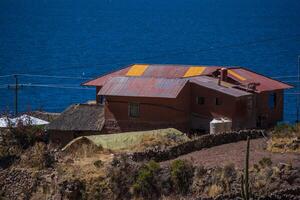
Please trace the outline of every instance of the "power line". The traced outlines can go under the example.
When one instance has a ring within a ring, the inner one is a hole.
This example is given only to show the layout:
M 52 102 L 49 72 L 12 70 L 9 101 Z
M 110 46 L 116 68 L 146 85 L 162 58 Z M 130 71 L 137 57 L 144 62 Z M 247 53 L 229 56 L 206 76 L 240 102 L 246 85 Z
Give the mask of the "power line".
M 73 87 L 61 85 L 51 84 L 53 85 L 49 84 L 34 84 L 26 83 L 28 84 L 24 83 L 26 84 L 18 84 L 18 87 L 43 87 L 52 88 L 69 89 L 73 89 L 90 90 L 94 90 L 94 88 L 80 87 Z M 7 84 L 6 87 L 9 88 L 14 88 L 17 86 L 14 84 Z
M 5 77 L 12 77 L 16 75 L 19 76 L 35 77 L 52 78 L 56 78 L 60 79 L 58 78 L 65 79 L 80 79 L 84 80 L 93 79 L 92 77 L 79 77 L 73 76 L 75 77 L 69 76 L 64 76 L 48 75 L 32 74 L 8 74 L 10 75 L 6 75 L 0 76 L 0 78 Z M 278 76 L 270 77 L 274 79 L 287 78 L 298 78 L 298 76 L 293 76 L 295 75 L 291 76 L 288 75 L 284 76 Z
M 285 93 L 283 94 L 290 95 L 300 95 L 300 93 L 298 92 L 294 92 L 292 93 Z
M 274 77 L 270 77 L 275 79 L 279 78 L 277 79 L 282 78 L 298 78 L 298 76 L 278 76 Z
M 9 75 L 1 75 L 0 78 L 13 77 L 15 75 L 11 74 Z
M 296 81 L 291 80 L 293 81 L 286 80 L 283 82 L 290 83 L 299 83 L 300 81 L 296 80 Z
M 62 76 L 48 75 L 44 75 L 28 74 L 18 74 L 18 76 L 22 76 L 37 77 L 51 78 L 55 78 L 70 79 L 82 79 L 86 80 L 87 79 L 91 79 L 91 77 L 79 77 L 73 76 L 75 77 L 69 76 Z
M 11 77 L 16 75 L 19 76 L 35 77 L 48 78 L 54 78 L 69 79 L 80 79 L 84 80 L 91 79 L 91 77 L 79 77 L 73 76 L 75 77 L 69 76 L 64 76 L 48 75 L 32 74 L 8 74 L 10 75 L 6 75 L 0 76 L 0 78 L 5 77 Z

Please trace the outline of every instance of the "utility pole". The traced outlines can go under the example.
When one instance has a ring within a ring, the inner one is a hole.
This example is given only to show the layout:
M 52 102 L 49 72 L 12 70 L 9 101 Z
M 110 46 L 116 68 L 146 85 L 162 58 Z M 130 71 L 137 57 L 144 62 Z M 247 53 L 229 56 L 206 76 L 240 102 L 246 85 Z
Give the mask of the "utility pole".
M 296 119 L 296 123 L 300 122 L 299 121 L 299 105 L 300 101 L 299 103 L 300 99 L 300 55 L 298 55 L 298 67 L 297 82 L 297 99 L 296 104 L 297 102 L 296 109 L 297 109 L 296 113 L 297 111 L 296 116 L 297 114 Z
M 14 76 L 15 80 L 15 117 L 18 113 L 18 86 L 19 88 L 18 83 L 18 75 L 15 74 Z

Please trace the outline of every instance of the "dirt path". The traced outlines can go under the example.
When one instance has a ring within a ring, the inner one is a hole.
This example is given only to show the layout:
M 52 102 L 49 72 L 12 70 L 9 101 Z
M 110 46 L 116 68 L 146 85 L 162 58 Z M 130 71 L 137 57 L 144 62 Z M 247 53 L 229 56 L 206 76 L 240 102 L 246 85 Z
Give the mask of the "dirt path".
M 195 165 L 200 165 L 208 167 L 219 166 L 223 166 L 227 164 L 232 163 L 238 168 L 243 168 L 245 156 L 246 145 L 246 141 L 242 141 L 234 143 L 226 144 L 206 149 L 194 152 L 178 157 L 177 159 L 183 159 L 191 161 Z M 251 140 L 250 151 L 250 164 L 251 166 L 259 161 L 264 157 L 269 157 L 274 164 L 283 163 L 292 163 L 292 165 L 300 167 L 300 154 L 292 153 L 283 153 L 285 154 L 277 153 L 272 153 L 266 150 L 266 142 L 264 138 L 257 139 Z M 171 161 L 167 161 L 162 163 L 163 165 Z

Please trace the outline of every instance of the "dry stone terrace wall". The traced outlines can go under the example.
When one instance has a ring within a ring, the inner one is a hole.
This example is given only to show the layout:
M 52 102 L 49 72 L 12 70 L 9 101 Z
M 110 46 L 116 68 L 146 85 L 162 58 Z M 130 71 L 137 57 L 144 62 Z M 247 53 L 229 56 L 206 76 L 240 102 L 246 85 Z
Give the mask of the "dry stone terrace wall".
M 252 139 L 263 137 L 263 136 L 267 134 L 265 130 L 239 130 L 241 131 L 236 131 L 219 134 L 201 136 L 198 138 L 179 145 L 164 149 L 158 149 L 154 148 L 141 152 L 137 152 L 125 154 L 132 160 L 137 162 L 149 160 L 154 160 L 158 162 L 173 159 L 179 156 L 203 149 L 224 144 L 231 143 L 243 140 L 246 140 L 248 135 Z
M 275 191 L 270 194 L 261 196 L 258 196 L 254 195 L 253 199 L 262 200 L 299 200 L 300 192 L 300 187 L 294 187 L 296 188 L 292 188 L 281 190 Z M 235 194 L 228 194 L 220 195 L 214 198 L 208 198 L 210 197 L 204 198 L 195 198 L 195 200 L 231 200 L 235 199 L 238 200 L 242 200 L 240 192 Z
M 15 169 L 10 170 L 6 170 L 0 171 L 0 190 L 2 194 L 1 195 L 3 195 L 12 200 L 15 199 L 22 199 L 26 200 L 31 198 L 30 197 L 32 193 L 36 188 L 38 181 L 38 175 L 35 175 L 27 170 L 17 169 Z M 2 198 L 0 195 L 0 199 L 3 199 Z

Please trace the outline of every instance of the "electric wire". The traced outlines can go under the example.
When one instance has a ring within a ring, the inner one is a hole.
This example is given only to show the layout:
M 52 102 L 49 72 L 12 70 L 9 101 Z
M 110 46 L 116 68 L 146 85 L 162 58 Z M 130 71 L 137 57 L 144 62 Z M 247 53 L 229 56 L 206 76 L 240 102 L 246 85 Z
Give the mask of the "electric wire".
M 81 80 L 93 79 L 90 77 L 84 77 L 68 76 L 64 76 L 48 75 L 32 74 L 10 74 L 6 75 L 0 76 L 0 78 L 5 77 L 21 76 L 30 77 L 34 77 L 47 78 L 51 78 L 66 79 L 83 79 Z
M 94 90 L 94 88 L 80 87 L 74 87 L 61 85 L 49 84 L 34 84 L 26 83 L 28 84 L 24 83 L 26 84 L 18 84 L 18 87 L 46 87 L 51 88 L 68 89 L 73 89 L 90 90 Z M 7 84 L 8 88 L 14 88 L 17 86 L 14 84 Z

